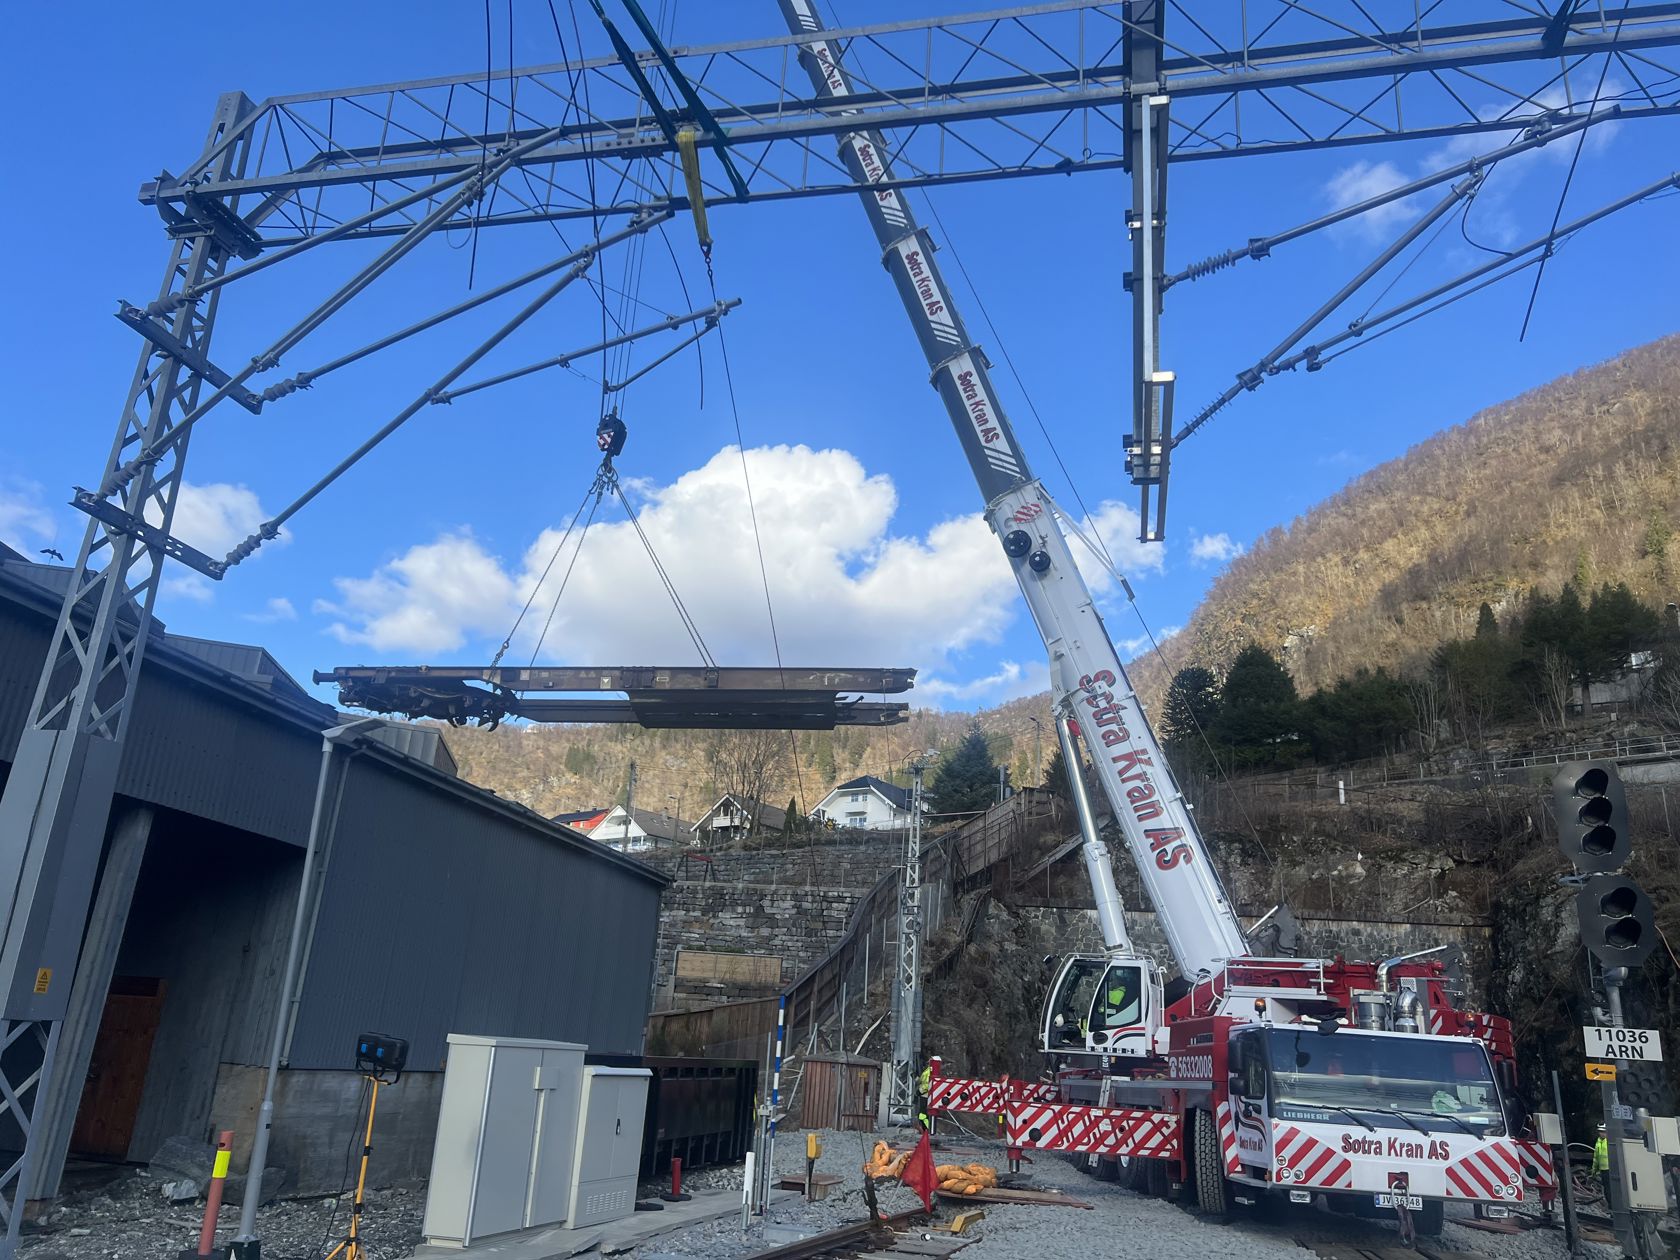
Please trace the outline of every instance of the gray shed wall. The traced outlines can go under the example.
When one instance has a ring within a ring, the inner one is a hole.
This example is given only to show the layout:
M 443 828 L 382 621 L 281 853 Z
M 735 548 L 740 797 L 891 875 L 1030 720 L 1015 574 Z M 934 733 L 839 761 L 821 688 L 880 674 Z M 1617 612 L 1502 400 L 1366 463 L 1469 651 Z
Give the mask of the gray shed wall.
M 396 772 L 371 749 L 351 761 L 289 1060 L 293 1068 L 343 1067 L 358 1032 L 376 1030 L 409 1039 L 414 1071 L 440 1069 L 449 1032 L 545 1038 L 578 1042 L 602 1053 L 640 1053 L 649 1000 L 659 908 L 659 877 L 642 871 L 585 838 L 563 839 L 513 815 L 473 805 L 446 779 L 419 782 Z
M 304 843 L 319 760 L 320 730 L 337 720 L 330 706 L 290 704 L 234 679 L 202 679 L 172 667 L 166 641 L 148 650 L 120 765 L 116 791 L 125 795 L 295 844 Z M 0 761 L 13 759 L 54 625 L 45 611 L 23 607 L 0 594 Z

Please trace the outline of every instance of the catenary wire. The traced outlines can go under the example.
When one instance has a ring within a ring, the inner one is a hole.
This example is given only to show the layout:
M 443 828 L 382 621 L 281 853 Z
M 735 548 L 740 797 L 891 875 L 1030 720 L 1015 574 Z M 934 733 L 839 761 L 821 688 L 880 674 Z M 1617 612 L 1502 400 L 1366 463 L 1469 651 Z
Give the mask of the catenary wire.
M 1579 160 L 1583 152 L 1587 133 L 1584 129 L 1580 134 L 1557 202 L 1548 235 L 1555 235 Z M 1519 335 L 1519 342 L 1525 340 L 1545 271 L 1545 265 L 1555 246 L 1554 242 L 1548 244 L 1543 251 L 1528 301 Z M 1610 63 L 1610 57 L 1607 53 L 1603 59 L 1599 79 L 1592 102 L 1596 106 L 1603 91 Z M 1618 19 L 1612 41 L 1618 40 L 1628 11 L 1628 5 L 1624 4 Z

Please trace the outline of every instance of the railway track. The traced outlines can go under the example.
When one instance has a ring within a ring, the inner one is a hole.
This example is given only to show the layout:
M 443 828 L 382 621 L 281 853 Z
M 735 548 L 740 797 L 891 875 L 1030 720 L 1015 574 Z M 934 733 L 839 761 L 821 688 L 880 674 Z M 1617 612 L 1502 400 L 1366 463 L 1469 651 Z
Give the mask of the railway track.
M 932 1260 L 949 1255 L 970 1243 L 972 1238 L 938 1234 L 918 1227 L 915 1222 L 926 1220 L 925 1213 L 916 1211 L 874 1221 L 865 1220 L 754 1254 L 746 1260 Z

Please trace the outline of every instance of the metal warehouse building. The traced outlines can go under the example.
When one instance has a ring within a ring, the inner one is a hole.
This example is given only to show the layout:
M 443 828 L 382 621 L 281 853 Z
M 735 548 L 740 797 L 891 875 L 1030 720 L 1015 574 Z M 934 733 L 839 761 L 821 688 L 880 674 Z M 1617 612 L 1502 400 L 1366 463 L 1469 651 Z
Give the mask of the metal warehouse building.
M 410 1039 L 410 1072 L 380 1100 L 379 1173 L 390 1178 L 424 1175 L 429 1161 L 448 1032 L 549 1038 L 583 1043 L 599 1054 L 639 1054 L 652 984 L 660 893 L 668 880 L 655 870 L 460 779 L 436 728 L 388 725 L 356 740 L 335 756 L 299 985 L 291 996 L 279 994 L 326 730 L 343 720 L 332 707 L 315 701 L 260 648 L 187 639 L 153 628 L 121 764 L 102 872 L 52 1093 L 39 1119 L 53 1136 L 31 1198 L 54 1192 L 65 1154 L 144 1161 L 172 1134 L 201 1139 L 223 1127 L 236 1130 L 236 1169 L 248 1153 L 277 1009 L 291 1002 L 270 1161 L 293 1172 L 293 1190 L 334 1190 L 362 1084 L 352 1068 L 355 1036 L 373 1030 Z M 0 785 L 15 754 L 68 575 L 0 548 Z

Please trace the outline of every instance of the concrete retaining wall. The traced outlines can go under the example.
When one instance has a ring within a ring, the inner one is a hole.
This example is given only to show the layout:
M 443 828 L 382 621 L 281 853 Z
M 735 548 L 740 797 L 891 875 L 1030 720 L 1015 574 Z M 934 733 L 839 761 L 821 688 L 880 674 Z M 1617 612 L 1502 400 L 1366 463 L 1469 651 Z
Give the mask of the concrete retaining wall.
M 270 1143 L 269 1168 L 284 1168 L 290 1174 L 278 1190 L 287 1197 L 332 1194 L 343 1190 L 347 1151 L 351 1152 L 350 1175 L 353 1180 L 366 1118 L 365 1081 L 352 1070 L 282 1070 L 276 1082 L 275 1120 Z M 369 1174 L 370 1184 L 384 1186 L 425 1179 L 429 1175 L 444 1075 L 441 1071 L 405 1073 L 396 1084 L 380 1088 Z M 233 1171 L 242 1174 L 247 1167 L 263 1089 L 264 1069 L 225 1062 L 219 1069 L 211 1112 L 210 1131 L 234 1130 Z

